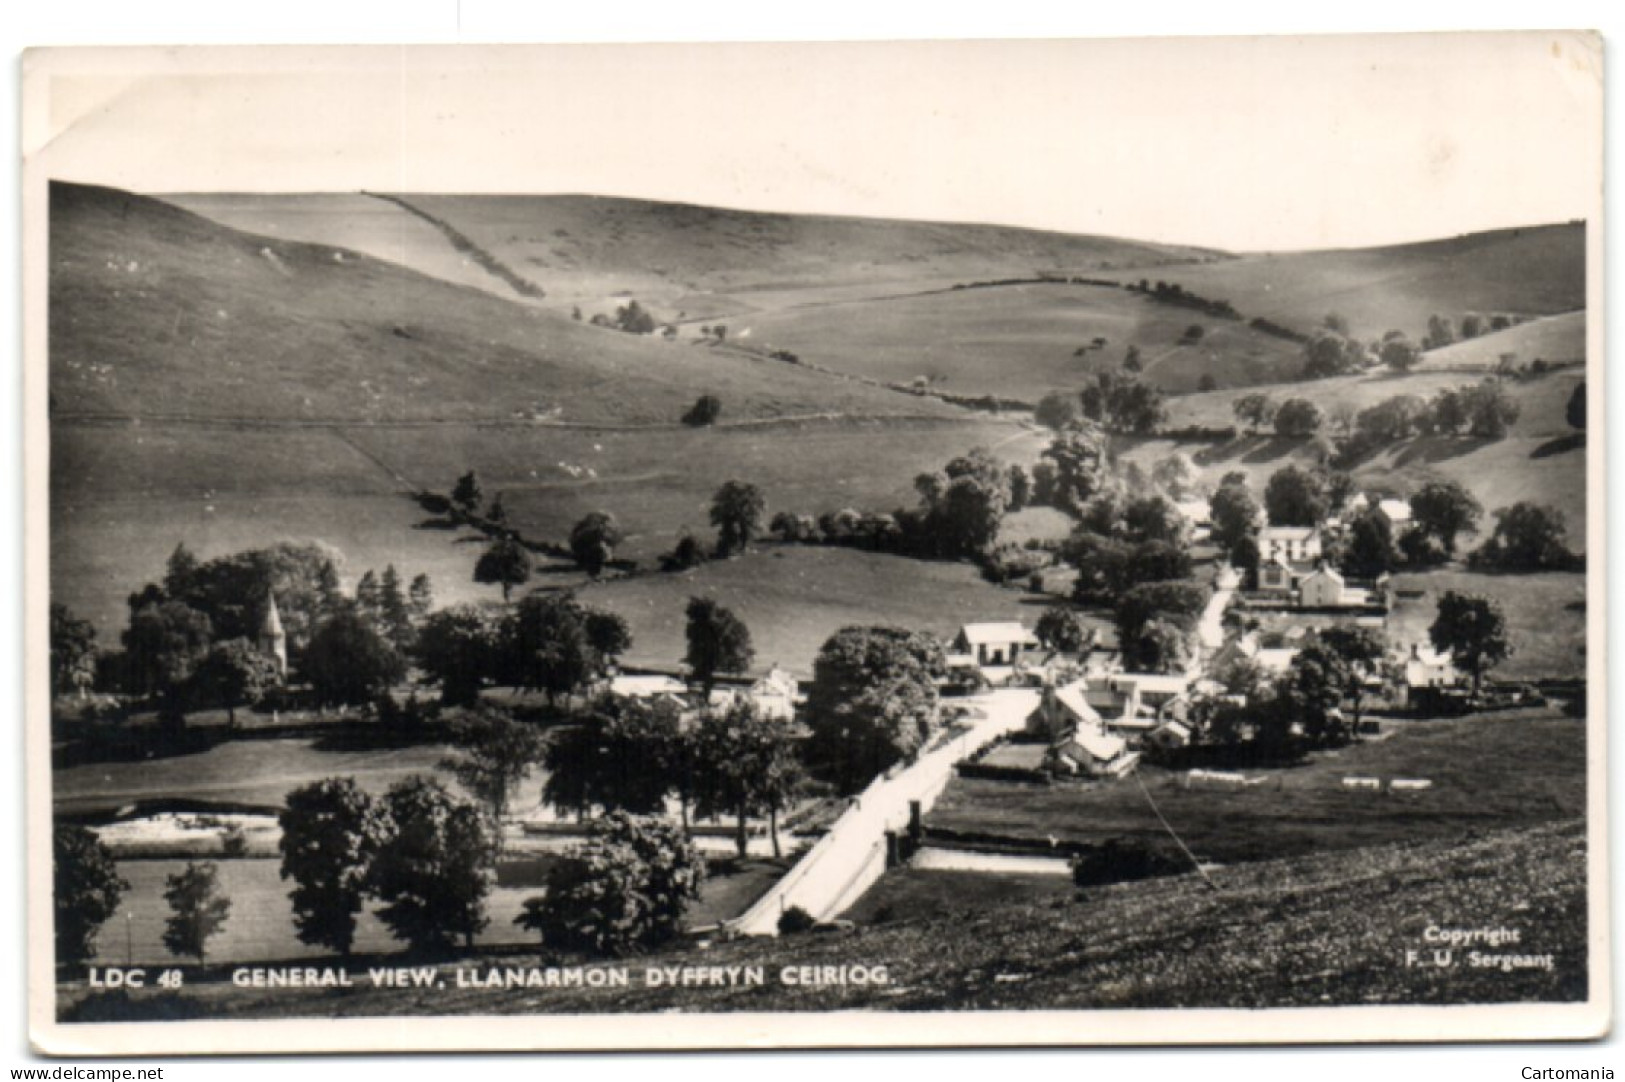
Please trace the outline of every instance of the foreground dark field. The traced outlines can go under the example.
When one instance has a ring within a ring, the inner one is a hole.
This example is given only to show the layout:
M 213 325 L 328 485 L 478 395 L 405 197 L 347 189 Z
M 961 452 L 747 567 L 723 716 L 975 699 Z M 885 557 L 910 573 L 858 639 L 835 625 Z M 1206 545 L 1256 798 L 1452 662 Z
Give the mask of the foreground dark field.
M 1123 885 L 1035 904 L 959 910 L 945 918 L 900 920 L 853 934 L 744 941 L 629 961 L 629 988 L 568 991 L 457 989 L 452 970 L 481 960 L 441 967 L 445 987 L 410 991 L 372 988 L 362 975 L 351 990 L 251 990 L 232 987 L 227 970 L 192 979 L 181 993 L 90 994 L 81 983 L 62 985 L 60 1000 L 65 1019 L 106 1020 L 145 1017 L 258 1018 L 588 1012 L 985 1009 L 1316 1006 L 1342 1004 L 1574 1001 L 1587 997 L 1585 830 L 1569 820 L 1537 828 L 1399 846 L 1362 849 L 1231 867 L 1215 873 L 1216 891 L 1194 875 Z M 1506 927 L 1520 931 L 1519 954 L 1552 954 L 1551 969 L 1475 967 L 1461 950 L 1447 967 L 1408 967 L 1406 951 L 1427 951 L 1427 928 Z M 679 989 L 645 987 L 646 966 L 763 966 L 767 979 L 760 987 Z M 885 965 L 889 984 L 806 987 L 779 983 L 785 965 Z M 530 955 L 498 960 L 502 966 L 547 964 Z
M 1585 721 L 1533 711 L 1459 720 L 1406 723 L 1389 739 L 1316 754 L 1304 765 L 1246 772 L 1267 779 L 1264 784 L 1238 791 L 1184 786 L 1181 775 L 1146 767 L 1142 776 L 1159 808 L 1199 858 L 1224 864 L 1385 844 L 1448 838 L 1466 832 L 1526 826 L 1585 814 Z M 1138 784 L 1131 779 L 1097 785 L 1065 784 L 1045 786 L 975 779 L 954 779 L 927 820 L 928 828 L 1024 840 L 1099 843 L 1114 837 L 1160 841 L 1167 838 Z M 1344 776 L 1430 779 L 1434 787 L 1415 793 L 1372 793 L 1342 789 Z

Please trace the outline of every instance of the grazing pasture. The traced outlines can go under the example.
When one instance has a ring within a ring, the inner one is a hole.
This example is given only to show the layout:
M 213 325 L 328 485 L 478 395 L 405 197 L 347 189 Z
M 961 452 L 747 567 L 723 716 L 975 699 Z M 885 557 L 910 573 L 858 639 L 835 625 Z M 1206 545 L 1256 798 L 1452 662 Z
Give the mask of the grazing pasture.
M 1315 754 L 1299 766 L 1246 771 L 1269 779 L 1264 784 L 1235 791 L 1185 787 L 1180 773 L 1146 766 L 1139 772 L 1157 806 L 1199 859 L 1225 864 L 1428 839 L 1443 839 L 1500 828 L 1521 827 L 1585 815 L 1585 721 L 1559 716 L 1555 710 L 1529 710 L 1464 719 L 1398 723 L 1388 739 Z M 1168 839 L 1137 780 L 1043 786 L 956 777 L 926 819 L 929 827 L 1031 840 L 1098 844 L 1110 839 L 1142 839 L 1160 844 Z M 1432 779 L 1433 788 L 1417 793 L 1368 793 L 1343 789 L 1344 776 Z
M 1165 270 L 1157 275 L 1203 297 L 1230 301 L 1245 317 L 1263 317 L 1305 333 L 1317 328 L 1327 313 L 1341 314 L 1360 339 L 1378 338 L 1390 329 L 1400 329 L 1419 342 L 1426 333 L 1428 317 L 1436 312 L 1457 323 L 1469 312 L 1543 316 L 1582 309 L 1586 304 L 1584 223 L 1568 223 L 1476 233 L 1447 239 L 1365 249 L 1250 254 L 1233 259 Z
M 1393 588 L 1403 594 L 1422 591 L 1422 598 L 1406 597 L 1390 615 L 1388 632 L 1394 644 L 1406 647 L 1412 642 L 1428 642 L 1428 629 L 1437 616 L 1437 598 L 1447 591 L 1484 595 L 1498 603 L 1506 614 L 1513 654 L 1493 671 L 1493 677 L 1511 680 L 1584 677 L 1587 667 L 1587 581 L 1584 573 L 1554 572 L 1520 575 L 1480 573 L 1446 568 L 1422 573 L 1395 574 Z
M 956 395 L 993 395 L 1033 402 L 1052 389 L 1078 389 L 1098 371 L 1119 369 L 1129 346 L 1137 346 L 1147 380 L 1174 393 L 1194 391 L 1205 375 L 1228 387 L 1279 381 L 1301 369 L 1300 345 L 1260 333 L 1240 322 L 1217 319 L 1113 287 L 1066 284 L 1022 284 L 798 307 L 753 315 L 747 320 L 753 344 L 766 349 L 787 349 L 810 363 L 899 385 L 923 378 L 933 389 Z M 1182 341 L 1188 327 L 1205 332 L 1198 343 Z M 1075 357 L 1075 352 L 1100 338 L 1105 346 Z

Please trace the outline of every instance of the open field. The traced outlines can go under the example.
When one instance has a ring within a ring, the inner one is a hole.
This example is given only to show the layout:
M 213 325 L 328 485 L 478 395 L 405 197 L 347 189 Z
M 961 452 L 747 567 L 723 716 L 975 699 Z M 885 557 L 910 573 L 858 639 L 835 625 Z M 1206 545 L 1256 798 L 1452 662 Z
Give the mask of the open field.
M 234 739 L 201 751 L 131 762 L 97 762 L 52 771 L 53 805 L 61 813 L 110 811 L 135 802 L 179 798 L 231 805 L 281 806 L 288 790 L 332 776 L 352 776 L 366 790 L 378 795 L 397 782 L 415 774 L 440 774 L 439 765 L 451 751 L 448 745 L 430 744 L 395 747 L 354 746 L 343 738 Z M 544 772 L 537 770 L 527 779 L 513 805 L 516 810 L 528 809 L 538 801 Z M 449 774 L 443 779 L 455 786 Z
M 1582 573 L 1555 572 L 1529 575 L 1493 575 L 1460 570 L 1437 570 L 1419 574 L 1395 574 L 1393 584 L 1397 591 L 1426 591 L 1423 598 L 1405 598 L 1391 613 L 1387 631 L 1396 645 L 1428 641 L 1428 630 L 1437 615 L 1437 598 L 1447 590 L 1487 596 L 1501 605 L 1506 615 L 1513 654 L 1492 672 L 1494 678 L 1517 680 L 1585 676 L 1587 667 L 1586 610 L 1586 576 Z
M 741 558 L 704 565 L 686 573 L 654 575 L 607 583 L 582 593 L 585 603 L 617 612 L 629 622 L 634 640 L 629 662 L 673 666 L 685 654 L 685 606 L 690 596 L 707 596 L 734 610 L 751 630 L 758 670 L 775 663 L 800 676 L 810 676 L 815 654 L 831 634 L 849 625 L 888 624 L 950 637 L 963 622 L 1022 619 L 1031 626 L 1047 599 L 987 583 L 972 565 L 926 561 L 850 549 L 765 543 Z M 1108 622 L 1092 620 L 1107 642 L 1113 638 Z
M 1454 238 L 1378 248 L 1249 255 L 1197 266 L 1171 268 L 1152 277 L 1164 278 L 1206 298 L 1230 301 L 1246 318 L 1263 317 L 1308 334 L 1329 313 L 1341 314 L 1360 339 L 1374 339 L 1395 328 L 1420 342 L 1431 314 L 1442 314 L 1457 324 L 1467 312 L 1548 315 L 1585 308 L 1585 225 L 1572 223 L 1470 234 Z
M 304 944 L 298 940 L 287 895 L 294 884 L 279 877 L 279 860 L 218 860 L 221 891 L 233 905 L 222 931 L 208 943 L 210 962 L 243 964 L 331 958 L 329 950 Z M 189 964 L 192 959 L 176 959 L 163 947 L 162 936 L 169 910 L 163 899 L 166 877 L 182 870 L 187 862 L 175 860 L 120 861 L 119 872 L 131 886 L 117 912 L 103 927 L 92 964 L 121 965 L 132 959 L 138 965 Z M 488 927 L 475 939 L 478 947 L 507 948 L 536 943 L 536 937 L 513 923 L 527 899 L 538 895 L 552 858 L 543 857 L 505 863 L 498 868 L 498 883 L 487 899 Z M 749 861 L 733 874 L 713 874 L 702 887 L 702 896 L 688 913 L 689 926 L 702 927 L 737 915 L 765 891 L 783 869 L 768 861 Z M 368 906 L 359 916 L 354 950 L 357 955 L 398 955 L 404 948 Z
M 764 349 L 788 349 L 809 363 L 901 385 L 924 376 L 934 389 L 957 395 L 995 395 L 1034 402 L 1053 389 L 1078 390 L 1098 370 L 1118 370 L 1130 344 L 1139 348 L 1146 379 L 1167 391 L 1193 392 L 1206 374 L 1226 388 L 1273 382 L 1296 375 L 1302 367 L 1302 349 L 1296 343 L 1262 334 L 1239 322 L 1217 319 L 1120 289 L 1090 285 L 1024 284 L 800 307 L 755 315 L 736 324 L 750 329 L 752 343 Z M 1191 325 L 1207 332 L 1198 344 L 1185 346 L 1180 339 Z M 1078 358 L 1073 353 L 1100 336 L 1107 346 Z
M 1585 722 L 1544 710 L 1489 715 L 1480 718 L 1398 724 L 1391 738 L 1313 755 L 1304 765 L 1247 772 L 1268 777 L 1266 784 L 1238 791 L 1184 787 L 1182 774 L 1144 766 L 1141 774 L 1158 807 L 1199 859 L 1224 864 L 1385 844 L 1449 838 L 1496 829 L 1529 826 L 1585 814 Z M 1098 844 L 1115 837 L 1163 842 L 1167 837 L 1136 780 L 1044 786 L 961 778 L 953 780 L 927 819 L 927 827 L 1024 839 Z M 1343 790 L 1341 778 L 1352 776 L 1431 779 L 1434 788 L 1416 793 L 1375 793 Z
M 928 870 L 903 867 L 890 870 L 842 916 L 862 924 L 879 926 L 894 920 L 918 921 L 945 918 L 965 919 L 968 915 L 1014 905 L 1069 902 L 1077 891 L 1069 876 Z
M 888 1010 L 1066 1008 L 1323 1006 L 1341 1004 L 1573 1001 L 1587 996 L 1585 829 L 1576 821 L 1467 839 L 1338 851 L 1221 869 L 1216 892 L 1193 875 L 1090 890 L 1082 900 L 1010 905 L 937 918 L 899 919 L 863 931 L 861 939 L 817 935 L 711 944 L 703 951 L 666 952 L 634 961 L 628 988 L 506 991 L 456 988 L 448 966 L 440 969 L 447 988 L 407 991 L 359 987 L 325 992 L 234 989 L 224 969 L 210 979 L 193 978 L 178 996 L 155 989 L 86 1003 L 79 1017 L 205 1016 L 230 1018 L 391 1016 L 690 1010 L 725 1011 L 865 1009 Z M 1446 969 L 1406 969 L 1404 951 L 1424 949 L 1423 932 L 1428 924 L 1465 928 L 1507 926 L 1521 929 L 1520 953 L 1552 954 L 1552 968 L 1503 971 L 1465 963 Z M 758 987 L 646 988 L 644 966 L 763 966 L 768 980 Z M 856 946 L 865 965 L 886 967 L 887 984 L 785 985 L 775 978 L 784 965 L 852 965 Z M 63 1008 L 74 1012 L 89 994 L 80 982 L 60 985 Z M 500 966 L 543 964 L 532 955 L 490 960 Z

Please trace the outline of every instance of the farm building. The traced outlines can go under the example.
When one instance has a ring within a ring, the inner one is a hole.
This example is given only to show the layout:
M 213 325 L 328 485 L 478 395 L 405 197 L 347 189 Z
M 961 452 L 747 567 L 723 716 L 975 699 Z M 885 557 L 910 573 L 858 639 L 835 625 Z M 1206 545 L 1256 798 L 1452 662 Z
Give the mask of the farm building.
M 1087 700 L 1087 680 L 1078 680 L 1060 687 L 1050 686 L 1045 688 L 1040 704 L 1026 720 L 1026 733 L 1053 741 L 1062 738 L 1081 726 L 1099 728 L 1102 724 L 1102 717 Z
M 1046 757 L 1046 764 L 1054 771 L 1075 776 L 1114 777 L 1123 775 L 1136 765 L 1140 757 L 1138 753 L 1130 750 L 1122 737 L 1110 734 L 1102 730 L 1083 726 L 1067 737 L 1054 744 Z
M 687 690 L 686 684 L 670 675 L 652 674 L 617 674 L 609 679 L 608 692 L 615 696 L 643 700 L 650 700 L 667 697 L 681 701 Z
M 951 653 L 961 655 L 969 655 L 980 668 L 1014 667 L 1021 658 L 1022 651 L 1036 648 L 1039 644 L 1033 634 L 1021 622 L 1008 622 L 967 624 L 961 627 L 951 645 Z
M 1314 571 L 1322 555 L 1322 542 L 1319 530 L 1314 527 L 1266 527 L 1258 534 L 1258 551 L 1257 583 L 1259 591 L 1287 595 L 1297 588 L 1300 581 Z
M 1345 597 L 1345 579 L 1339 572 L 1322 563 L 1315 571 L 1302 578 L 1298 584 L 1300 604 L 1305 607 L 1335 607 L 1343 604 Z
M 1393 536 L 1397 537 L 1411 526 L 1414 516 L 1409 502 L 1401 499 L 1383 499 L 1376 504 L 1376 513 L 1385 520 Z
M 775 665 L 764 676 L 748 685 L 734 688 L 719 688 L 712 691 L 709 703 L 713 708 L 725 709 L 742 699 L 752 702 L 759 717 L 776 720 L 793 720 L 798 696 L 798 683 L 787 671 Z

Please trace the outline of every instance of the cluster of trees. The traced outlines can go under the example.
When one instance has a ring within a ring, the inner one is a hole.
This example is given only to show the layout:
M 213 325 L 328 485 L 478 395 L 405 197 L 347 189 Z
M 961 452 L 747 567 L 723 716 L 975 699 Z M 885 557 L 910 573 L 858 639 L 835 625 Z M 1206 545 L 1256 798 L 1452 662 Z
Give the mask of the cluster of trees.
M 1426 350 L 1438 349 L 1460 340 L 1469 340 L 1487 333 L 1505 330 L 1524 321 L 1525 317 L 1503 313 L 1486 315 L 1470 312 L 1460 318 L 1458 334 L 1457 325 L 1448 317 L 1437 313 L 1429 316 L 1427 333 L 1422 342 L 1422 348 Z
M 633 334 L 652 334 L 657 328 L 657 323 L 653 315 L 634 299 L 616 309 L 613 317 L 602 313 L 595 314 L 589 321 L 592 325 L 614 329 Z
M 440 686 L 443 705 L 472 705 L 481 691 L 488 683 L 544 692 L 552 704 L 572 695 L 603 677 L 611 664 L 631 646 L 631 636 L 624 619 L 614 614 L 585 607 L 569 592 L 533 593 L 508 610 L 468 604 L 451 606 L 434 612 L 422 625 L 413 655 L 426 676 Z
M 406 656 L 433 600 L 428 576 L 420 575 L 406 587 L 394 566 L 363 574 L 352 597 L 342 593 L 338 576 L 339 553 L 325 545 L 285 543 L 201 562 L 182 544 L 171 554 L 162 583 L 149 584 L 128 599 L 129 623 L 121 637 L 122 651 L 99 656 L 93 630 L 63 609 L 52 611 L 52 673 L 55 688 L 85 687 L 87 673 L 97 669 L 102 687 L 152 699 L 166 720 L 178 724 L 189 711 L 212 707 L 234 709 L 256 703 L 285 680 L 276 661 L 258 640 L 273 596 L 284 631 L 289 664 L 307 682 L 318 705 L 357 702 L 404 677 Z
M 1124 288 L 1144 294 L 1159 302 L 1199 311 L 1216 318 L 1236 320 L 1242 318 L 1230 302 L 1223 300 L 1211 300 L 1187 291 L 1179 284 L 1160 281 L 1153 283 L 1143 279 L 1136 284 L 1130 284 Z
M 1307 379 L 1318 379 L 1357 373 L 1369 367 L 1373 358 L 1368 345 L 1349 335 L 1346 324 L 1337 317 L 1328 315 L 1325 325 L 1315 333 L 1304 346 L 1304 359 L 1303 376 Z
M 1076 394 L 1056 390 L 1045 395 L 1036 406 L 1034 416 L 1037 422 L 1062 433 L 1086 418 L 1111 431 L 1144 435 L 1154 432 L 1167 418 L 1163 392 L 1138 377 L 1138 351 L 1132 348 L 1121 372 L 1099 372 L 1093 382 Z
M 1170 501 L 1158 494 L 1130 498 L 1120 490 L 1111 490 L 1095 497 L 1082 510 L 1079 524 L 1060 550 L 1060 557 L 1078 570 L 1072 599 L 1084 605 L 1112 605 L 1131 588 L 1143 583 L 1189 579 L 1192 573 L 1188 523 Z
M 1340 445 L 1327 445 L 1348 460 L 1375 449 L 1421 435 L 1468 436 L 1487 439 L 1503 439 L 1519 415 L 1519 408 L 1498 379 L 1487 379 L 1478 384 L 1440 390 L 1430 400 L 1414 395 L 1396 395 L 1359 411 L 1348 403 L 1337 404 L 1329 414 L 1308 398 L 1292 397 L 1279 402 L 1260 392 L 1239 396 L 1231 403 L 1234 416 L 1254 434 L 1270 426 L 1277 435 L 1296 439 L 1318 436 L 1334 427 L 1342 434 Z
M 1391 685 L 1397 675 L 1381 633 L 1375 629 L 1334 627 L 1320 630 L 1305 640 L 1288 671 L 1271 680 L 1257 662 L 1238 657 L 1214 675 L 1224 692 L 1195 700 L 1189 715 L 1197 741 L 1210 745 L 1247 746 L 1264 756 L 1281 757 L 1312 747 L 1334 747 L 1348 743 L 1356 733 L 1373 686 Z
M 1556 508 L 1527 501 L 1522 501 L 1493 512 L 1495 526 L 1491 536 L 1469 556 L 1469 565 L 1477 569 L 1520 572 L 1532 572 L 1583 569 L 1585 559 L 1568 546 L 1565 518 Z

